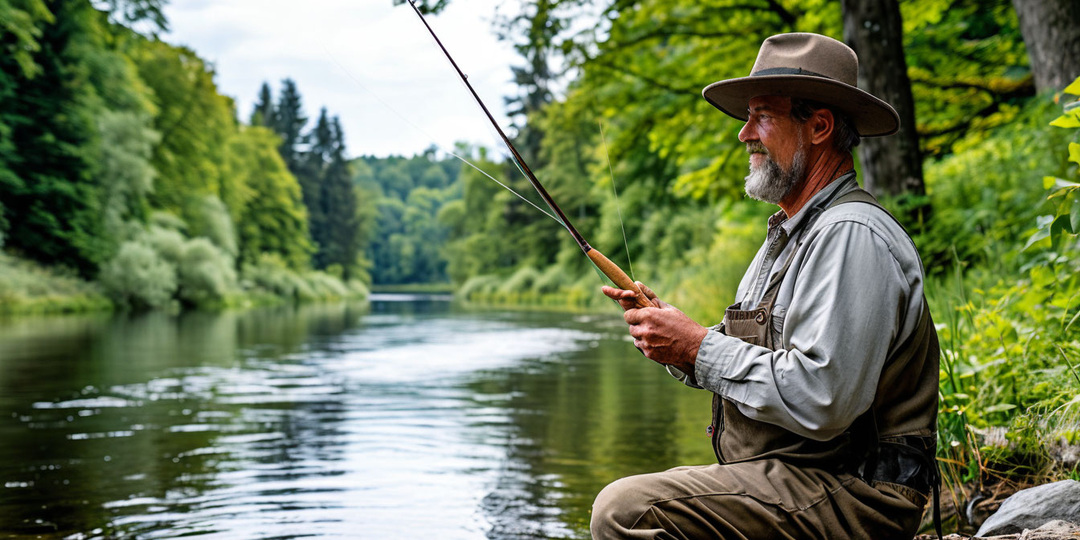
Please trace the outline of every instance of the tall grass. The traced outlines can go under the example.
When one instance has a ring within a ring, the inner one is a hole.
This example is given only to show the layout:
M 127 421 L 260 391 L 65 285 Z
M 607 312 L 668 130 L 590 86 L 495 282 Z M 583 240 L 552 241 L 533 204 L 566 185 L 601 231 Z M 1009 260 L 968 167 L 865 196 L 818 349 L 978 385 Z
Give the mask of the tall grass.
M 0 253 L 0 315 L 27 313 L 58 313 L 109 310 L 113 305 L 96 284 L 81 279 L 72 272 L 66 272 L 61 269 L 49 269 L 28 261 L 22 260 L 7 254 Z

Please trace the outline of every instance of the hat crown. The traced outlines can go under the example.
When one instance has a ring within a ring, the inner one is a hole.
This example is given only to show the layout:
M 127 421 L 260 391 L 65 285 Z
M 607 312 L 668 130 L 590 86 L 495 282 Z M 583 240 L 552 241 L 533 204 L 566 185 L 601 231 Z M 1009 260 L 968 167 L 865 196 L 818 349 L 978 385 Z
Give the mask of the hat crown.
M 786 74 L 801 74 L 827 77 L 857 87 L 858 60 L 854 51 L 842 42 L 822 35 L 807 33 L 789 33 L 772 36 L 766 39 L 762 45 L 750 75 L 754 76 Z

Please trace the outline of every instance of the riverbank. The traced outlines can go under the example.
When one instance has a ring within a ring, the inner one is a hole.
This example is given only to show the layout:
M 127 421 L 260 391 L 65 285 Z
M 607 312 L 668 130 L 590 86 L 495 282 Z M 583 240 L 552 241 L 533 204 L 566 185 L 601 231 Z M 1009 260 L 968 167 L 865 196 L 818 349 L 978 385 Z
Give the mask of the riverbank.
M 114 310 L 114 305 L 97 284 L 83 280 L 72 273 L 44 267 L 33 262 L 20 259 L 4 253 L 0 253 L 0 315 L 63 313 L 106 311 Z
M 110 297 L 99 283 L 86 280 L 63 268 L 47 267 L 0 251 L 0 316 L 104 312 L 123 310 L 125 306 L 114 298 Z M 198 310 L 240 309 L 296 303 L 328 302 L 346 300 L 364 300 L 371 294 L 363 283 L 356 281 L 346 282 L 325 272 L 310 272 L 303 275 L 281 272 L 260 272 L 242 277 L 236 287 L 218 300 L 198 304 Z M 176 300 L 160 308 L 168 311 L 181 311 L 184 307 Z

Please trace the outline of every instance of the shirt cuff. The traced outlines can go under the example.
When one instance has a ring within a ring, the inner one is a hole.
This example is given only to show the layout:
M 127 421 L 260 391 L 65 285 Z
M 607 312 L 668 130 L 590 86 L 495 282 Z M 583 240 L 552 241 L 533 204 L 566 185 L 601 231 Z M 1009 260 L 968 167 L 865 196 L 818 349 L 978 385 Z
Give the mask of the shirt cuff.
M 742 340 L 720 333 L 715 327 L 709 329 L 699 348 L 695 363 L 694 377 L 697 383 L 704 389 L 723 395 L 722 385 L 725 381 L 723 374 L 732 359 L 738 344 L 745 344 Z

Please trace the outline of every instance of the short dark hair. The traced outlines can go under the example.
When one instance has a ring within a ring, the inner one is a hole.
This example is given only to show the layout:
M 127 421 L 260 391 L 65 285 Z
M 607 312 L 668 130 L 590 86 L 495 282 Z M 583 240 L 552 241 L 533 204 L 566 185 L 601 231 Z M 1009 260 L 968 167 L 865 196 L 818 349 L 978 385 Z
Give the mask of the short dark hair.
M 834 147 L 838 152 L 851 153 L 855 147 L 859 145 L 861 139 L 850 118 L 847 114 L 841 112 L 835 108 L 822 103 L 811 100 L 795 97 L 791 97 L 791 116 L 796 122 L 804 123 L 812 116 L 815 111 L 822 109 L 830 109 L 834 118 Z

